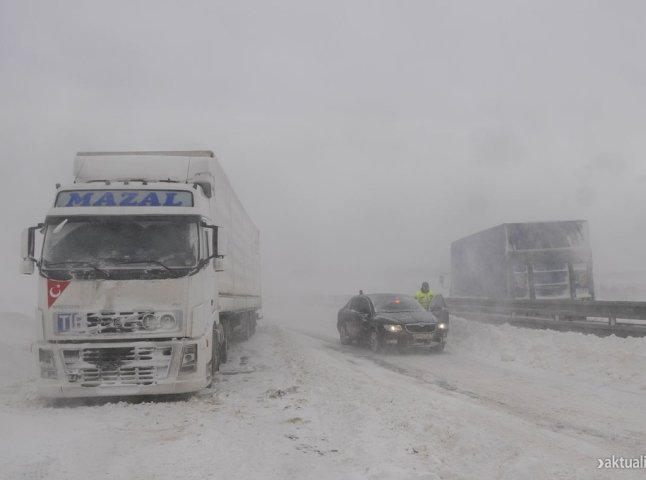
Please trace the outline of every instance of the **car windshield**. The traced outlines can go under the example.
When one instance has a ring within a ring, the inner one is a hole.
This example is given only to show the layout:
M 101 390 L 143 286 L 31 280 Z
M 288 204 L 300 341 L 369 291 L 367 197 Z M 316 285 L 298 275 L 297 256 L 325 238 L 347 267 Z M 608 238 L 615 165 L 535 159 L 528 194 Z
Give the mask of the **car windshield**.
M 376 312 L 388 312 L 411 311 L 418 311 L 423 309 L 419 303 L 414 298 L 405 295 L 387 294 L 381 294 L 377 295 L 371 296 Z
M 195 218 L 178 216 L 152 217 L 120 216 L 101 217 L 65 218 L 57 217 L 48 219 L 45 231 L 43 250 L 43 268 L 59 268 L 67 264 L 72 265 L 86 264 L 104 269 L 112 267 L 127 268 L 142 268 L 139 263 L 150 269 L 151 264 L 161 268 L 189 268 L 196 265 L 198 248 L 198 224 Z

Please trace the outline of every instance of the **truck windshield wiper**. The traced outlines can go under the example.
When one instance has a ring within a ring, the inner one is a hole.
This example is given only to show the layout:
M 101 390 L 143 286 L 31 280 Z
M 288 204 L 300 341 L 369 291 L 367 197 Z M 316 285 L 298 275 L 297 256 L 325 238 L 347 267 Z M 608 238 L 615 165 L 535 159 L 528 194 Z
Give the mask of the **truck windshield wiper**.
M 71 261 L 55 262 L 51 262 L 43 261 L 43 267 L 47 268 L 65 266 L 77 266 L 83 268 L 90 268 L 102 274 L 106 278 L 110 279 L 110 274 L 105 270 L 98 267 L 91 262 L 83 261 Z
M 175 270 L 174 270 L 162 262 L 157 260 L 151 259 L 133 259 L 131 260 L 123 261 L 115 263 L 118 265 L 139 264 L 145 264 L 145 263 L 157 265 L 174 275 L 176 275 L 179 273 Z

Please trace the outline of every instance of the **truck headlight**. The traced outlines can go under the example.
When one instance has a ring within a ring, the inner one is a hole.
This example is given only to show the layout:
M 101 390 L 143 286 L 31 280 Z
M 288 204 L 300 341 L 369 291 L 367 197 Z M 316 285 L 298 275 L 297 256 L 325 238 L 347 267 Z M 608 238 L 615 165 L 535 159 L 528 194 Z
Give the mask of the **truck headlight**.
M 197 371 L 197 344 L 188 344 L 183 347 L 182 351 L 182 355 L 180 367 L 179 371 L 180 375 L 193 373 Z
M 175 329 L 177 323 L 176 322 L 175 318 L 172 314 L 168 313 L 161 315 L 160 322 L 160 327 L 165 330 Z
M 142 323 L 145 329 L 149 330 L 153 330 L 157 329 L 159 325 L 158 318 L 153 314 L 147 314 L 142 318 Z
M 438 324 L 438 329 L 443 330 L 447 329 L 448 327 L 449 326 L 445 323 L 443 322 Z
M 141 317 L 141 327 L 146 330 L 151 331 L 163 330 L 164 331 L 174 331 L 178 330 L 182 322 L 181 323 L 182 316 L 181 311 L 163 311 L 159 312 L 149 312 Z
M 396 333 L 396 332 L 400 332 L 403 330 L 402 329 L 401 325 L 387 324 L 389 325 L 384 325 L 384 329 L 389 332 Z
M 53 351 L 49 350 L 39 349 L 39 355 L 40 373 L 42 378 L 57 378 L 57 373 L 54 355 Z

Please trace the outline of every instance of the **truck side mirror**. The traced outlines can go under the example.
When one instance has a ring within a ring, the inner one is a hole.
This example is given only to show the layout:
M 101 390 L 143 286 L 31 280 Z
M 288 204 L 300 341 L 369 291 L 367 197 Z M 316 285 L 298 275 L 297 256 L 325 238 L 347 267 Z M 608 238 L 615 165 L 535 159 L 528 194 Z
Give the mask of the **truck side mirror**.
M 41 224 L 36 226 L 23 229 L 21 237 L 21 254 L 22 262 L 20 270 L 22 274 L 33 274 L 35 261 L 34 257 L 35 243 L 35 230 L 41 228 Z
M 228 239 L 225 230 L 221 227 L 216 227 L 214 234 L 214 251 L 217 257 L 224 257 L 227 255 L 228 245 Z
M 213 263 L 213 267 L 214 271 L 219 272 L 220 272 L 225 270 L 224 262 L 224 258 L 215 258 Z
M 33 258 L 34 248 L 34 228 L 26 228 L 22 230 L 21 241 L 21 258 L 24 260 Z
M 212 230 L 212 237 L 211 254 L 209 258 L 222 259 L 226 255 L 227 245 L 227 240 L 226 236 L 222 227 L 217 226 L 213 225 L 209 225 L 203 222 L 201 227 L 207 228 Z
M 35 269 L 34 262 L 33 260 L 29 259 L 23 259 L 21 263 L 20 269 L 20 273 L 23 274 L 29 274 L 27 275 L 33 274 Z

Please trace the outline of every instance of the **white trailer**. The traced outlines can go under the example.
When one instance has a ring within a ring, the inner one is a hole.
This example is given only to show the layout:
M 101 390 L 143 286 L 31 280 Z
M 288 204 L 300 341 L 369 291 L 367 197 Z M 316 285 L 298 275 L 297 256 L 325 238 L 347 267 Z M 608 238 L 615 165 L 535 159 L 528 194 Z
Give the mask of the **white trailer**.
M 208 386 L 222 361 L 226 361 L 227 349 L 234 334 L 247 339 L 254 332 L 261 305 L 259 233 L 247 215 L 212 151 L 188 151 L 184 152 L 90 152 L 77 154 L 74 164 L 74 183 L 64 187 L 57 185 L 56 197 L 43 223 L 24 230 L 22 243 L 23 273 L 39 272 L 37 318 L 42 327 L 37 349 L 40 368 L 39 393 L 49 398 L 187 393 Z M 43 234 L 41 251 L 35 256 L 36 230 Z

